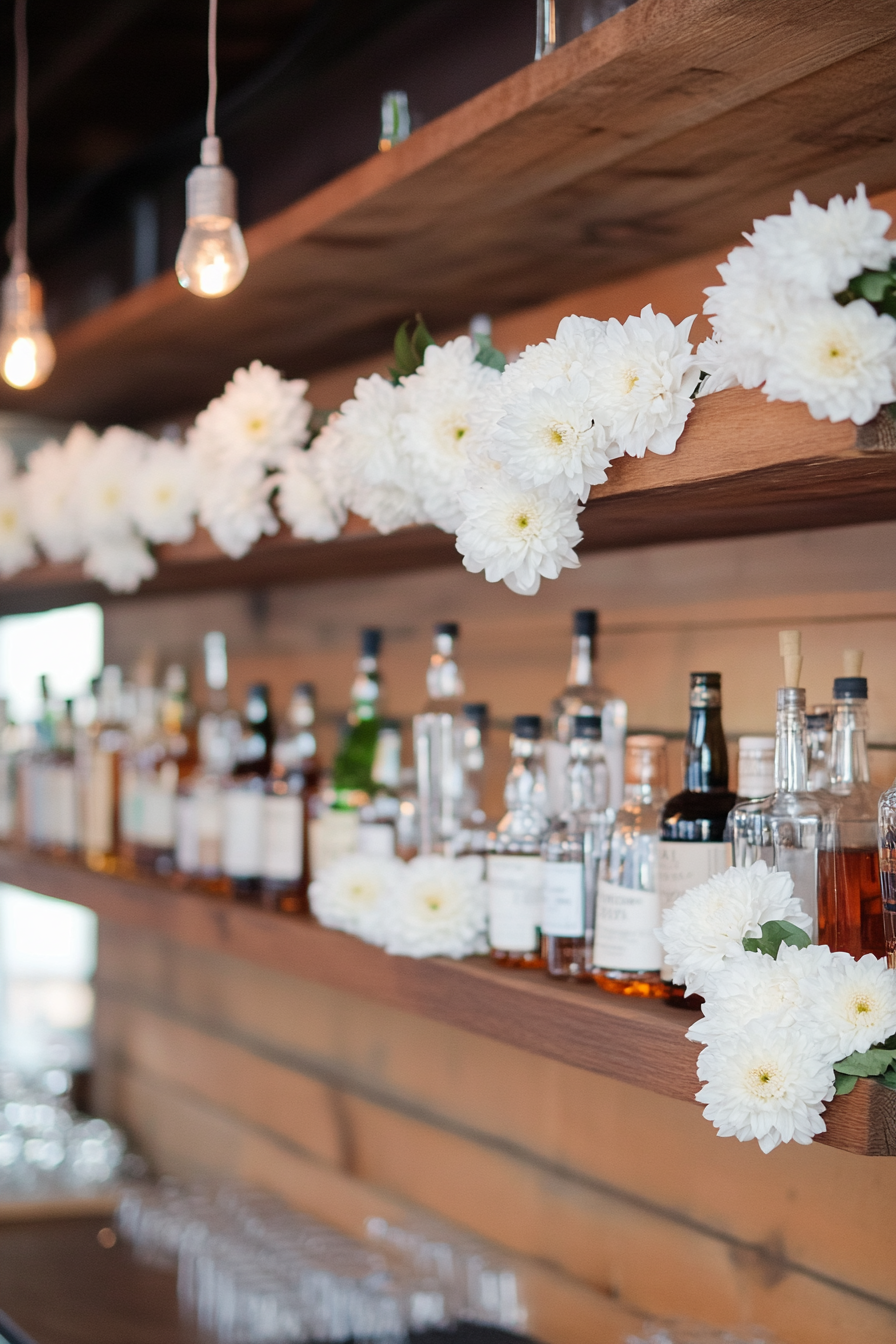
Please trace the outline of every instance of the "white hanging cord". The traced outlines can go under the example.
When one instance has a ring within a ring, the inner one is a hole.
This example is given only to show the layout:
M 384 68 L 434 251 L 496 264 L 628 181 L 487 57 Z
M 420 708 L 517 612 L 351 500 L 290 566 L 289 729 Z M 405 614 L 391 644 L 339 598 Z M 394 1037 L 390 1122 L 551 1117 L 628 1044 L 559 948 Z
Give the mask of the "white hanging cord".
M 27 188 L 28 124 L 28 76 L 29 72 L 26 15 L 26 0 L 15 0 L 14 30 L 16 65 L 15 121 L 14 198 L 15 216 L 13 230 L 13 246 L 12 269 L 17 273 L 27 269 L 28 192 Z
M 206 137 L 214 137 L 216 133 L 215 124 L 218 80 L 217 75 L 217 22 L 218 0 L 209 0 L 208 49 L 208 96 L 206 116 Z M 17 3 L 24 4 L 24 0 L 17 0 Z

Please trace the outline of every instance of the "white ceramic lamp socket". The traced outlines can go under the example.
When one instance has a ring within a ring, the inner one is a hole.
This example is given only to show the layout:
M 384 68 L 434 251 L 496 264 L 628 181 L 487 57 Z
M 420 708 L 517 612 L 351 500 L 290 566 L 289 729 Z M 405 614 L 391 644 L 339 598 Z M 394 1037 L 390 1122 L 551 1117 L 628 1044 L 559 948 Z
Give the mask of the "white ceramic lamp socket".
M 217 136 L 209 136 L 202 141 L 201 162 L 188 176 L 186 186 L 186 204 L 187 224 L 178 252 L 175 265 L 178 281 L 185 288 L 202 297 L 218 297 L 229 293 L 241 283 L 248 267 L 248 257 L 242 233 L 237 222 L 237 187 L 235 175 L 221 162 L 221 143 Z

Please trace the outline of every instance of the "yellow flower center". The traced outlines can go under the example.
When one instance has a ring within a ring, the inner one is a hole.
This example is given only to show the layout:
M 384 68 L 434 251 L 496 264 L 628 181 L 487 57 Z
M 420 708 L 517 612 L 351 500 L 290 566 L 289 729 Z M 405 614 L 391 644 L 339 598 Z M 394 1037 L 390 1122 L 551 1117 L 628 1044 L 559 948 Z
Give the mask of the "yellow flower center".
M 256 414 L 248 419 L 246 423 L 247 433 L 251 436 L 257 438 L 261 437 L 267 432 L 268 423 L 266 417 L 260 414 Z
M 780 1071 L 775 1064 L 756 1064 L 748 1073 L 745 1080 L 748 1091 L 757 1099 L 761 1100 L 779 1096 L 783 1091 L 783 1080 Z
M 867 997 L 857 997 L 853 1003 L 853 1011 L 856 1016 L 872 1012 L 872 1005 Z
M 457 441 L 461 440 L 465 435 L 467 431 L 467 426 L 457 426 L 454 431 L 454 436 Z
M 516 525 L 519 529 L 521 531 L 525 530 L 529 525 L 529 517 L 525 514 L 519 514 L 515 520 Z
M 118 486 L 114 485 L 109 485 L 102 491 L 101 500 L 104 506 L 112 510 L 120 502 L 121 492 Z
M 163 506 L 172 500 L 173 492 L 169 486 L 159 486 L 155 492 L 155 497 L 158 504 Z
M 9 533 L 13 533 L 16 529 L 17 516 L 14 510 L 10 509 L 5 509 L 0 514 L 0 530 Z
M 623 389 L 625 394 L 629 394 L 632 392 L 639 380 L 638 373 L 633 369 L 628 369 L 623 376 Z

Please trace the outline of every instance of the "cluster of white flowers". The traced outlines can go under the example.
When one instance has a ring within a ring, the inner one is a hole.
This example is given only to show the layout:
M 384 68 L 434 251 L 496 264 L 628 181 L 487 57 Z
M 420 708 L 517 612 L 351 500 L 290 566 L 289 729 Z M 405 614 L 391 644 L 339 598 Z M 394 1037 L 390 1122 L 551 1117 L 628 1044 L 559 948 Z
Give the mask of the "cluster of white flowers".
M 883 406 L 896 400 L 896 321 L 862 297 L 843 304 L 836 300 L 864 270 L 887 272 L 896 251 L 896 243 L 885 237 L 892 221 L 886 212 L 871 208 L 861 184 L 854 199 L 833 198 L 826 209 L 809 203 L 801 191 L 794 194 L 790 214 L 753 222 L 755 233 L 746 236 L 749 246 L 735 248 L 718 268 L 724 284 L 708 288 L 704 312 L 709 315 L 715 334 L 698 348 L 702 367 L 709 375 L 700 394 L 721 390 L 739 384 L 746 388 L 763 386 L 769 400 L 804 401 L 814 418 L 867 423 Z
M 765 1153 L 788 1140 L 806 1144 L 825 1129 L 822 1111 L 835 1092 L 835 1064 L 884 1042 L 896 1032 L 896 972 L 870 954 L 857 960 L 823 946 L 798 946 L 781 943 L 776 956 L 744 949 L 743 938 L 760 938 L 762 924 L 780 920 L 804 929 L 811 925 L 794 896 L 792 878 L 759 862 L 746 869 L 733 868 L 684 894 L 664 915 L 660 936 L 677 982 L 704 996 L 703 1015 L 687 1034 L 704 1045 L 696 1071 L 704 1085 L 696 1095 L 721 1136 L 757 1140 Z
M 311 883 L 309 894 L 312 911 L 322 925 L 346 931 L 393 954 L 415 957 L 445 956 L 455 959 L 486 951 L 486 896 L 478 865 L 437 855 L 419 856 L 406 863 L 396 859 L 382 859 L 354 854 L 338 859 Z

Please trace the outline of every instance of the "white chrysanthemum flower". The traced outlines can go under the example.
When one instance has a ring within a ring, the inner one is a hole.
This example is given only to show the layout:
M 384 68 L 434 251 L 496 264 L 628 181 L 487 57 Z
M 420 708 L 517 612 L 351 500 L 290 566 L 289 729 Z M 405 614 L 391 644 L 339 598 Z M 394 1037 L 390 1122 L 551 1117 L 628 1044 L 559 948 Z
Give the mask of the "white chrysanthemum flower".
M 864 185 L 858 184 L 855 198 L 845 201 L 838 195 L 830 200 L 826 209 L 810 203 L 801 191 L 795 192 L 788 217 L 775 215 L 754 222 L 755 231 L 750 239 L 772 281 L 798 286 L 805 294 L 821 298 L 843 291 L 851 280 L 865 269 L 886 271 L 896 251 L 896 242 L 885 237 L 892 221 L 886 212 L 872 208 L 867 199 Z
M 599 357 L 598 402 L 600 417 L 607 425 L 607 439 L 626 455 L 641 457 L 648 450 L 665 456 L 673 451 L 693 405 L 692 394 L 699 380 L 700 366 L 688 338 L 693 317 L 675 326 L 665 314 L 655 314 L 649 304 L 638 317 L 630 316 L 623 325 L 614 319 L 608 321 Z
M 353 397 L 342 404 L 336 425 L 339 433 L 351 488 L 359 495 L 363 487 L 381 485 L 390 486 L 404 482 L 407 486 L 409 469 L 399 425 L 399 417 L 404 405 L 405 391 L 378 375 L 357 380 Z
M 579 371 L 570 379 L 556 378 L 542 388 L 534 388 L 525 395 L 512 398 L 493 433 L 490 446 L 491 454 L 503 464 L 508 474 L 524 488 L 543 486 L 553 498 L 564 500 L 572 493 L 583 501 L 587 500 L 592 485 L 606 481 L 610 459 L 606 451 L 607 441 L 604 427 L 595 421 L 595 408 L 588 378 Z
M 131 490 L 146 451 L 153 442 L 149 437 L 122 426 L 113 426 L 104 432 L 93 451 L 88 453 L 79 466 L 75 480 L 74 502 L 85 541 L 90 547 L 99 541 L 127 541 L 132 531 Z
M 751 247 L 737 247 L 717 269 L 724 283 L 703 290 L 707 297 L 702 311 L 710 317 L 714 335 L 712 342 L 705 341 L 698 349 L 697 356 L 702 368 L 715 375 L 715 384 L 721 384 L 720 369 L 725 368 L 731 378 L 745 388 L 759 387 L 765 380 L 769 367 L 777 356 L 789 316 L 802 300 L 790 285 L 772 281 L 764 269 L 761 258 Z
M 204 444 L 227 459 L 240 461 L 250 458 L 270 468 L 279 467 L 285 450 L 306 444 L 309 436 L 308 425 L 313 408 L 304 396 L 308 386 L 305 380 L 285 380 L 278 371 L 255 359 L 247 369 L 237 369 L 221 397 L 215 398 L 199 416 L 188 434 L 189 441 Z
M 700 1053 L 696 1072 L 704 1084 L 695 1099 L 704 1105 L 704 1116 L 714 1124 L 721 1137 L 735 1137 L 743 1142 L 755 1137 L 765 1154 L 781 1143 L 793 1141 L 806 1145 L 826 1128 L 820 1114 L 834 1093 L 833 1067 L 815 1051 L 815 1043 L 795 1027 L 784 1028 L 772 1017 L 757 1018 Z
M 401 879 L 403 866 L 398 860 L 351 854 L 339 859 L 327 868 L 309 885 L 309 899 L 312 912 L 322 925 L 343 930 L 381 947 L 385 939 L 388 909 Z
M 134 592 L 143 580 L 153 577 L 157 570 L 157 565 L 142 539 L 131 530 L 126 533 L 114 536 L 98 536 L 91 542 L 84 561 L 84 569 L 87 574 L 103 583 L 113 592 Z
M 262 463 L 256 460 L 247 459 L 222 468 L 213 476 L 207 476 L 200 492 L 200 521 L 209 531 L 216 544 L 231 558 L 237 559 L 246 554 L 261 535 L 274 535 L 279 529 L 279 523 L 270 506 L 269 500 L 276 479 L 267 474 Z
M 50 560 L 61 562 L 74 560 L 83 554 L 85 547 L 79 512 L 74 503 L 77 477 L 83 465 L 98 443 L 97 437 L 85 424 L 75 424 L 62 445 L 50 440 L 32 452 L 27 459 L 24 481 L 30 526 L 41 547 Z
M 887 315 L 878 315 L 869 303 L 860 299 L 843 307 L 832 299 L 809 303 L 790 320 L 775 360 L 770 363 L 764 387 L 769 400 L 804 401 L 813 417 L 838 422 L 848 418 L 861 425 L 874 418 L 881 406 L 896 400 L 896 320 Z
M 544 490 L 522 490 L 498 470 L 483 468 L 474 474 L 460 497 L 464 517 L 457 533 L 457 548 L 463 557 L 465 569 L 473 573 L 484 572 L 488 582 L 504 581 L 512 591 L 525 595 L 537 593 L 542 578 L 557 578 L 564 567 L 576 568 L 580 563 L 574 548 L 583 535 L 576 521 L 580 506 L 572 494 L 564 500 L 551 499 Z
M 543 387 L 557 379 L 570 381 L 581 373 L 588 377 L 592 392 L 597 389 L 599 376 L 600 356 L 607 323 L 592 318 L 570 315 L 560 320 L 556 336 L 538 344 L 528 346 L 515 361 L 507 366 L 502 376 L 502 381 L 513 396 Z
M 376 530 L 383 534 L 388 534 L 402 527 L 428 521 L 415 491 L 406 489 L 397 484 L 376 486 L 355 490 L 350 499 L 349 506 L 351 511 L 368 520 Z
M 130 504 L 132 516 L 141 533 L 152 543 L 181 543 L 190 539 L 196 529 L 194 515 L 198 506 L 197 501 L 195 459 L 189 452 L 173 443 L 162 441 L 148 446 L 131 484 Z
M 793 896 L 793 880 L 789 873 L 770 869 L 761 859 L 747 868 L 733 867 L 688 890 L 663 912 L 661 929 L 657 935 L 674 970 L 674 983 L 685 983 L 687 993 L 704 993 L 716 973 L 730 961 L 745 956 L 743 938 L 761 936 L 761 924 L 775 920 L 785 920 L 806 931 L 811 931 L 811 918 L 803 912 L 799 900 Z
M 414 957 L 444 956 L 457 959 L 473 954 L 481 949 L 486 926 L 486 903 L 484 883 L 472 878 L 469 867 L 439 854 L 415 857 L 406 866 L 388 913 L 385 949 L 389 953 Z
M 35 563 L 37 558 L 30 526 L 29 511 L 24 485 L 24 478 L 15 474 L 15 459 L 8 445 L 0 440 L 0 576 L 6 578 Z
M 322 542 L 335 538 L 340 532 L 340 523 L 328 503 L 324 492 L 308 460 L 310 453 L 298 449 L 292 451 L 284 467 L 275 478 L 277 486 L 277 510 L 296 537 Z
M 441 346 L 433 344 L 426 349 L 423 362 L 413 374 L 403 379 L 403 404 L 398 416 L 398 425 L 405 459 L 410 466 L 412 485 L 428 518 L 445 531 L 455 532 L 463 516 L 457 500 L 464 484 L 469 457 L 468 450 L 473 429 L 476 403 L 500 378 L 498 371 L 477 363 L 475 347 L 468 336 L 462 336 Z M 392 483 L 402 483 L 399 476 Z
M 307 452 L 307 463 L 322 491 L 327 504 L 341 530 L 346 521 L 349 495 L 349 485 L 345 451 L 341 431 L 342 416 L 335 411 L 311 444 Z
M 862 1052 L 888 1039 L 896 1030 L 896 971 L 889 969 L 885 961 L 868 954 L 857 961 L 845 954 L 834 954 L 824 975 L 807 982 L 806 992 L 811 1008 L 816 1029 L 829 1043 L 829 1058 L 834 1061 L 844 1058 L 855 1051 Z
M 812 945 L 801 948 L 782 943 L 776 959 L 760 952 L 751 952 L 726 962 L 723 973 L 712 976 L 704 988 L 703 1016 L 692 1025 L 687 1034 L 690 1039 L 707 1043 L 721 1039 L 756 1018 L 773 1015 L 783 1028 L 800 1023 L 806 1032 L 813 1032 L 811 1003 L 807 991 L 808 985 L 828 973 L 832 964 L 832 953 L 827 946 Z

